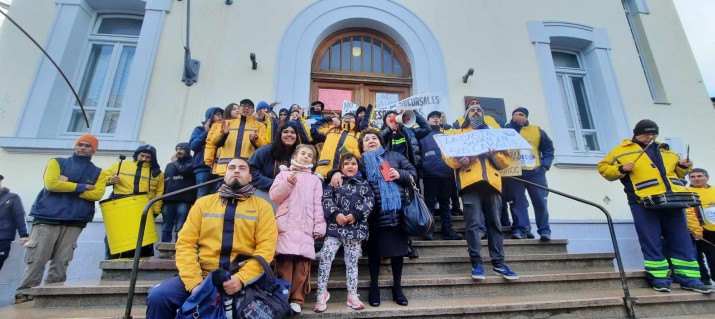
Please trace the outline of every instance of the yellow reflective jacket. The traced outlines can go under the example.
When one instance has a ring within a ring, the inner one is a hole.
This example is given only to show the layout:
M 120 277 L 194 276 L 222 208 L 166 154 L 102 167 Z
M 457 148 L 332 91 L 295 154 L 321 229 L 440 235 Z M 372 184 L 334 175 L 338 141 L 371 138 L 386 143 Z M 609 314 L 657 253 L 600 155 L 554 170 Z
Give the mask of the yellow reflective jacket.
M 222 245 L 224 218 L 227 206 L 221 204 L 219 194 L 211 194 L 197 200 L 191 209 L 178 237 L 176 244 L 176 265 L 187 292 L 199 285 L 206 276 L 212 271 L 219 268 L 219 261 Z M 239 254 L 260 255 L 269 263 L 273 260 L 277 243 L 277 226 L 272 206 L 265 200 L 256 196 L 250 196 L 247 200 L 237 201 L 233 231 L 233 241 L 229 260 L 233 260 Z M 246 285 L 254 281 L 264 272 L 258 261 L 250 260 L 234 275 Z
M 124 161 L 121 167 L 121 172 L 119 172 L 119 182 L 113 185 L 113 194 L 118 195 L 144 194 L 150 199 L 162 195 L 164 191 L 164 176 L 162 172 L 157 176 L 151 176 L 151 164 L 146 162 Z M 115 163 L 109 168 L 104 171 L 107 183 L 112 176 L 116 175 L 119 163 Z M 156 201 L 150 210 L 155 216 L 161 213 L 162 201 Z M 134 183 L 139 173 L 140 183 Z M 141 163 L 141 171 L 138 170 L 138 163 Z
M 455 175 L 457 186 L 459 190 L 463 189 L 473 184 L 482 183 L 488 183 L 494 189 L 501 193 L 502 189 L 502 182 L 499 170 L 506 168 L 511 164 L 511 157 L 508 151 L 501 151 L 490 157 L 484 155 L 474 156 L 470 157 L 470 164 L 467 166 L 462 166 L 459 162 L 459 158 L 449 157 L 441 154 L 446 164 L 455 170 Z M 471 128 L 463 128 L 465 129 L 450 130 L 446 131 L 448 135 L 466 133 L 475 129 Z
M 715 231 L 715 225 L 709 224 L 701 225 L 700 220 L 697 216 L 700 207 L 691 207 L 686 209 L 686 214 L 688 227 L 691 233 L 698 235 L 702 235 L 704 229 L 711 231 Z M 708 185 L 706 187 L 698 188 L 692 187 L 688 187 L 688 191 L 694 192 L 699 194 L 701 202 L 701 207 L 715 207 L 715 188 Z
M 361 153 L 359 152 L 358 145 L 359 133 L 343 131 L 332 131 L 326 135 L 323 145 L 320 151 L 319 160 L 328 160 L 329 164 L 322 166 L 316 167 L 316 173 L 326 176 L 329 171 L 333 169 L 337 169 L 339 164 L 339 160 L 341 153 L 341 148 L 359 158 L 361 157 Z
M 258 147 L 268 144 L 267 132 L 265 124 L 259 122 L 252 116 L 247 117 L 243 116 L 239 116 L 239 118 L 228 120 L 230 130 L 228 134 L 223 133 L 221 123 L 214 123 L 211 128 L 207 136 L 205 148 L 204 159 L 206 165 L 213 166 L 212 173 L 221 176 L 225 175 L 226 166 L 231 159 L 239 157 L 249 158 Z M 253 142 L 250 141 L 250 136 L 252 132 L 256 132 L 258 136 L 257 140 Z
M 655 142 L 651 147 L 657 147 L 662 158 L 664 173 L 663 175 L 647 154 L 637 157 L 644 151 L 641 146 L 630 139 L 626 139 L 607 154 L 605 158 L 598 163 L 598 172 L 606 179 L 610 181 L 621 180 L 624 186 L 626 194 L 633 194 L 638 198 L 629 197 L 630 202 L 639 200 L 650 195 L 656 195 L 668 192 L 687 192 L 683 179 L 689 169 L 679 166 L 680 156 L 669 149 L 668 145 Z M 626 174 L 619 169 L 623 164 L 635 162 L 635 166 L 632 172 Z

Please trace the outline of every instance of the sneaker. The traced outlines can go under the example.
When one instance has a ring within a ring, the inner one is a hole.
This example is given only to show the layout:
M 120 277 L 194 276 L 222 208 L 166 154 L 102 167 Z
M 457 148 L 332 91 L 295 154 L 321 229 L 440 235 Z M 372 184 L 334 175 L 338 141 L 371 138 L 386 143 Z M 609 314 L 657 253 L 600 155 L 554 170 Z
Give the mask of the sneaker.
M 652 287 L 655 291 L 662 292 L 669 292 L 671 291 L 669 287 L 665 286 L 657 285 L 652 286 Z
M 348 306 L 353 309 L 356 310 L 364 309 L 365 307 L 363 303 L 359 300 L 359 294 L 355 293 L 349 293 L 347 299 L 347 306 Z
M 513 239 L 524 239 L 524 238 L 523 234 L 519 231 L 514 231 L 511 236 L 510 238 Z
M 317 301 L 314 310 L 317 313 L 324 312 L 327 308 L 327 303 L 330 297 L 330 295 L 326 290 L 325 292 L 317 294 Z M 348 297 L 348 306 L 349 305 L 350 297 Z
M 300 304 L 295 303 L 291 302 L 293 303 L 290 303 L 290 307 L 294 313 L 299 314 L 301 313 L 302 309 Z
M 487 277 L 485 277 L 485 272 L 482 265 L 480 264 L 473 264 L 472 266 L 471 273 L 471 277 L 474 279 L 479 280 L 483 280 Z
M 501 264 L 503 265 L 493 267 L 494 272 L 495 272 L 502 275 L 505 279 L 510 280 L 514 280 L 519 279 L 519 275 L 514 272 L 507 266 L 505 264 Z
M 683 289 L 692 291 L 704 294 L 710 294 L 714 292 L 715 292 L 713 289 L 708 287 L 704 285 L 692 286 L 682 286 L 681 284 L 681 288 Z
M 529 239 L 535 239 L 535 235 L 531 232 L 527 232 L 526 234 L 526 238 Z
M 455 216 L 463 216 L 463 212 L 462 209 L 454 208 L 453 208 L 451 212 L 452 215 Z
M 27 294 L 16 294 L 14 303 L 17 304 L 19 304 L 27 302 L 34 300 L 34 296 L 31 296 Z
M 540 237 L 540 241 L 545 242 L 551 241 L 551 235 L 549 234 L 541 234 Z
M 462 240 L 463 238 L 464 237 L 460 234 L 456 232 L 452 231 L 452 232 L 445 234 L 443 238 L 445 240 Z

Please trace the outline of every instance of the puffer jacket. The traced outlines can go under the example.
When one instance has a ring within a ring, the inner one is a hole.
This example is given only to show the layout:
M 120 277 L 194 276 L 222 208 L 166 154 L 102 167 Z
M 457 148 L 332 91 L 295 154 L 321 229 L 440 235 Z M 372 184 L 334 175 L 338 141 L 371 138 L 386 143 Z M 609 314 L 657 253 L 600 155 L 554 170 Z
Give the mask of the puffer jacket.
M 435 125 L 436 126 L 431 126 L 431 130 L 429 134 L 420 140 L 420 144 L 423 157 L 423 165 L 420 169 L 420 173 L 421 177 L 444 178 L 450 178 L 454 177 L 454 170 L 446 164 L 442 156 L 442 152 L 435 140 L 434 136 L 443 133 L 440 127 Z
M 398 125 L 398 130 L 405 136 L 407 145 L 407 154 L 404 154 L 413 166 L 418 169 L 422 167 L 423 163 L 422 154 L 420 147 L 419 139 L 422 139 L 430 133 L 431 129 L 428 123 L 422 115 L 415 111 L 416 117 L 416 121 L 418 128 L 405 127 L 402 125 Z M 392 151 L 392 142 L 393 132 L 385 123 L 380 133 L 380 134 L 384 142 L 384 147 L 386 151 Z M 387 116 L 385 116 L 384 123 L 387 119 Z
M 176 147 L 181 147 L 186 153 L 185 157 L 167 164 L 164 173 L 164 190 L 163 194 L 169 193 L 196 185 L 194 171 L 192 168 L 192 160 L 190 156 L 189 143 L 179 143 Z M 164 202 L 173 201 L 192 203 L 196 200 L 196 189 L 177 194 L 167 198 L 163 199 Z
M 391 168 L 395 168 L 400 173 L 400 178 L 395 181 L 399 189 L 403 207 L 406 202 L 406 191 L 411 185 L 410 175 L 416 182 L 417 178 L 417 172 L 415 168 L 406 157 L 396 152 L 386 151 L 383 155 L 383 159 L 388 162 Z M 375 205 L 371 214 L 368 220 L 370 225 L 376 227 L 393 227 L 401 224 L 402 220 L 402 211 L 392 212 L 382 212 L 382 200 L 379 187 L 379 183 L 375 182 L 369 182 L 375 198 Z M 361 159 L 360 167 L 364 170 L 364 164 Z M 367 176 L 366 172 L 363 170 L 362 175 Z
M 355 239 L 363 241 L 368 239 L 369 229 L 367 220 L 375 205 L 373 191 L 366 179 L 355 177 L 351 177 L 343 176 L 343 182 L 342 186 L 336 188 L 329 185 L 323 192 L 323 207 L 327 224 L 327 236 L 348 239 Z M 351 224 L 339 225 L 335 219 L 341 213 L 346 216 L 352 214 L 355 219 L 355 223 Z
M 283 167 L 269 190 L 270 199 L 280 205 L 276 212 L 276 222 L 278 229 L 278 240 L 276 248 L 276 254 L 299 255 L 311 259 L 316 259 L 314 239 L 324 237 L 326 230 L 326 225 L 322 205 L 322 182 L 319 177 L 308 169 L 299 169 L 296 185 L 292 185 L 287 180 L 290 174 L 295 174 L 290 170 Z
M 193 167 L 195 172 L 209 171 L 211 168 L 204 163 L 204 150 L 208 133 L 203 125 L 195 127 L 190 137 L 189 144 L 190 148 L 194 153 L 192 160 Z M 203 124 L 212 119 L 214 114 L 224 111 L 221 108 L 213 107 L 206 110 L 205 115 L 205 121 L 201 123 Z
M 19 196 L 15 193 L 11 193 L 9 189 L 4 187 L 0 189 L 0 241 L 11 241 L 15 239 L 15 235 L 16 231 L 21 237 L 28 237 L 28 234 L 25 221 L 25 211 Z
M 462 190 L 472 185 L 482 184 L 488 185 L 494 190 L 500 193 L 502 192 L 502 179 L 499 170 L 503 169 L 509 166 L 511 162 L 511 157 L 507 151 L 500 151 L 492 156 L 487 156 L 485 153 L 477 156 L 471 156 L 469 165 L 463 167 L 458 158 L 452 157 L 448 157 L 442 154 L 446 164 L 455 170 L 455 177 L 458 190 Z M 448 131 L 447 134 L 459 134 L 469 132 L 475 130 L 470 127 L 461 129 Z M 477 128 L 480 129 L 489 129 L 488 123 Z

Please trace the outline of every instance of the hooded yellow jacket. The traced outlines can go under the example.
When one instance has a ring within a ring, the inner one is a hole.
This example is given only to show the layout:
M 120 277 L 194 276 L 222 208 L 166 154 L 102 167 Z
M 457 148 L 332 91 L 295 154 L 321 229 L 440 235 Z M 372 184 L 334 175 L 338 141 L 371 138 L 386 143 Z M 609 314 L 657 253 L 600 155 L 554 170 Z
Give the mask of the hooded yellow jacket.
M 502 182 L 499 170 L 503 169 L 509 166 L 511 162 L 511 157 L 508 151 L 500 151 L 491 157 L 484 155 L 474 156 L 470 157 L 470 164 L 467 166 L 462 166 L 459 162 L 459 158 L 449 157 L 441 154 L 446 164 L 454 169 L 457 186 L 459 190 L 463 189 L 473 184 L 484 182 L 488 183 L 491 187 L 501 193 L 502 189 Z M 446 131 L 447 135 L 466 133 L 475 129 L 470 128 L 451 130 Z
M 178 236 L 176 244 L 176 263 L 180 277 L 188 291 L 199 285 L 208 274 L 219 267 L 224 221 L 226 206 L 222 205 L 218 194 L 211 194 L 198 199 L 190 210 L 186 221 Z M 272 206 L 265 200 L 256 196 L 251 196 L 247 199 L 238 202 L 235 213 L 232 248 L 229 259 L 233 260 L 239 254 L 260 255 L 269 263 L 273 260 L 277 243 L 277 228 Z M 250 260 L 234 275 L 245 285 L 249 284 L 257 279 L 263 272 L 261 265 L 255 260 Z
M 150 199 L 162 195 L 164 191 L 164 176 L 162 172 L 155 176 L 151 175 L 151 163 L 134 161 L 123 161 L 121 168 L 121 172 L 119 172 L 119 182 L 113 185 L 112 192 L 116 195 L 144 194 Z M 117 173 L 119 163 L 115 163 L 111 167 L 104 171 L 108 184 L 110 178 Z M 157 201 L 152 206 L 150 212 L 156 215 L 161 214 L 162 201 Z M 140 181 L 135 183 L 138 173 Z M 141 164 L 141 169 L 138 171 L 138 164 Z
M 215 123 L 211 128 L 207 136 L 205 148 L 204 158 L 206 165 L 213 166 L 212 173 L 221 176 L 225 175 L 226 166 L 231 159 L 239 157 L 249 158 L 258 147 L 268 144 L 267 134 L 271 134 L 267 130 L 265 124 L 259 122 L 252 116 L 247 117 L 243 116 L 238 116 L 240 118 L 228 120 L 230 130 L 228 134 L 223 133 L 221 123 Z M 258 136 L 257 140 L 253 142 L 250 141 L 250 136 L 252 132 L 256 132 Z
M 697 218 L 698 211 L 701 207 L 691 207 L 686 209 L 686 214 L 688 227 L 691 233 L 697 235 L 702 235 L 703 229 L 715 232 L 715 225 L 709 224 L 701 225 L 698 216 Z M 688 191 L 697 193 L 700 197 L 702 207 L 715 207 L 715 188 L 708 185 L 706 187 L 698 188 L 692 187 L 688 187 Z
M 665 194 L 669 189 L 673 192 L 687 192 L 683 178 L 690 169 L 679 166 L 680 156 L 669 149 L 668 145 L 655 142 L 651 147 L 657 147 L 663 162 L 664 176 L 646 153 L 637 158 L 644 150 L 641 146 L 630 139 L 626 139 L 607 154 L 605 158 L 598 163 L 598 172 L 606 179 L 610 181 L 621 180 L 627 194 L 635 194 L 639 200 L 650 195 Z M 632 172 L 626 174 L 619 169 L 623 164 L 635 162 L 635 166 Z M 634 199 L 629 196 L 629 202 Z

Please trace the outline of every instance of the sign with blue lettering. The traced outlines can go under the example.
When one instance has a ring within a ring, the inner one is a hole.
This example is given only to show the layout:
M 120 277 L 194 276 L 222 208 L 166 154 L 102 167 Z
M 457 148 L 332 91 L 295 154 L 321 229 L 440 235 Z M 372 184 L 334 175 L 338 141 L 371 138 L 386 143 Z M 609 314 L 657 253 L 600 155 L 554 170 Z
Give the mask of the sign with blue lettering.
M 512 129 L 507 128 L 505 129 L 489 129 L 475 130 L 459 134 L 445 134 L 435 135 L 435 139 L 443 154 L 448 157 L 456 157 L 475 156 L 487 153 L 491 148 L 498 151 L 507 150 L 525 149 L 528 150 L 533 148 L 522 136 Z

